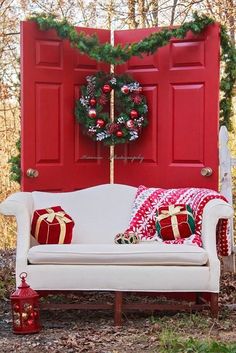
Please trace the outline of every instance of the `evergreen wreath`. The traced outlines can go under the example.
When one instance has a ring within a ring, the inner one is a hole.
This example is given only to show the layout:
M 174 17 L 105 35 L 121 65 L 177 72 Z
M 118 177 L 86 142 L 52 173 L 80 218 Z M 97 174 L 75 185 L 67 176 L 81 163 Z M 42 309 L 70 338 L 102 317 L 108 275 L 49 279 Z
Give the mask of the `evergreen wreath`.
M 87 85 L 81 87 L 81 97 L 76 102 L 75 114 L 77 120 L 83 127 L 86 134 L 96 141 L 101 141 L 106 145 L 112 145 L 134 141 L 139 138 L 142 128 L 146 126 L 148 122 L 146 117 L 148 110 L 145 96 L 142 93 L 142 88 L 138 82 L 133 80 L 129 75 L 116 75 L 103 72 L 98 72 L 92 76 L 87 76 Z M 110 95 L 112 90 L 114 90 L 114 95 L 115 105 L 114 109 L 115 113 L 114 121 L 111 121 L 108 111 L 109 107 Z

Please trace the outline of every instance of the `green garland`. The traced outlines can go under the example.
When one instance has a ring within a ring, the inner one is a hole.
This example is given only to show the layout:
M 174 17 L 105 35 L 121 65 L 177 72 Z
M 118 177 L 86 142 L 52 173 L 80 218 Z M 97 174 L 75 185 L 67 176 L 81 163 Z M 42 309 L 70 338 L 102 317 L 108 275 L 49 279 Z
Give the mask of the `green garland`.
M 56 16 L 44 14 L 40 15 L 36 14 L 29 17 L 29 20 L 35 21 L 39 26 L 41 30 L 55 29 L 58 36 L 63 39 L 68 39 L 72 47 L 77 48 L 80 52 L 88 55 L 96 60 L 118 65 L 128 60 L 133 56 L 141 56 L 146 53 L 151 54 L 155 52 L 159 48 L 169 43 L 171 38 L 176 38 L 183 39 L 188 31 L 192 31 L 194 34 L 198 34 L 207 26 L 216 21 L 205 15 L 199 16 L 195 12 L 193 21 L 187 22 L 177 28 L 171 29 L 164 29 L 158 32 L 152 34 L 140 41 L 136 43 L 129 44 L 123 47 L 120 44 L 114 47 L 109 43 L 100 43 L 96 35 L 90 36 L 86 35 L 82 32 L 78 33 L 72 25 L 65 19 L 61 21 L 57 20 Z M 233 112 L 232 100 L 234 87 L 236 79 L 236 50 L 228 34 L 225 26 L 221 25 L 220 39 L 221 45 L 221 59 L 224 70 L 220 84 L 220 88 L 222 96 L 220 103 L 220 125 L 225 125 L 230 132 L 233 129 L 231 119 Z M 18 178 L 20 178 L 20 171 Z M 18 161 L 15 163 L 18 165 Z M 18 169 L 16 167 L 12 169 Z
M 194 34 L 198 34 L 207 26 L 215 22 L 213 19 L 205 15 L 199 16 L 195 12 L 194 20 L 183 24 L 180 27 L 172 29 L 162 29 L 161 31 L 153 33 L 142 40 L 138 42 L 127 45 L 123 47 L 121 45 L 113 46 L 109 43 L 100 43 L 96 35 L 88 36 L 82 32 L 78 33 L 74 27 L 65 19 L 58 21 L 54 15 L 33 15 L 28 19 L 35 21 L 39 26 L 41 30 L 55 29 L 59 37 L 63 39 L 68 39 L 72 46 L 81 52 L 88 55 L 95 60 L 117 65 L 129 60 L 133 56 L 142 56 L 142 54 L 152 54 L 160 48 L 168 44 L 171 38 L 183 39 L 186 35 L 188 31 L 192 31 Z M 221 32 L 220 36 L 222 52 L 221 59 L 224 63 L 224 73 L 221 80 L 220 87 L 222 94 L 222 98 L 220 102 L 220 125 L 225 125 L 232 132 L 232 124 L 230 119 L 233 114 L 232 103 L 233 89 L 236 79 L 236 50 L 228 35 L 225 27 L 221 25 Z
M 19 138 L 18 141 L 16 143 L 16 147 L 18 152 L 17 155 L 13 156 L 12 155 L 8 161 L 11 165 L 10 170 L 10 180 L 14 181 L 20 184 L 21 178 L 21 142 Z
M 106 145 L 113 145 L 130 142 L 138 139 L 143 127 L 147 125 L 146 115 L 148 110 L 146 99 L 142 93 L 142 88 L 139 83 L 126 74 L 122 75 L 115 75 L 99 71 L 95 75 L 86 77 L 87 85 L 81 87 L 81 97 L 76 102 L 75 114 L 78 122 L 83 126 L 84 132 L 95 141 L 101 141 Z M 106 111 L 112 90 L 114 91 L 115 111 L 114 121 L 111 121 L 110 114 Z
M 184 38 L 189 30 L 196 34 L 201 32 L 206 26 L 214 22 L 214 20 L 206 16 L 198 16 L 195 12 L 193 21 L 185 23 L 179 27 L 174 29 L 162 29 L 161 31 L 150 34 L 149 36 L 138 42 L 129 44 L 123 47 L 121 45 L 113 46 L 109 43 L 100 43 L 96 35 L 89 36 L 82 32 L 78 33 L 74 27 L 65 19 L 60 21 L 56 19 L 56 16 L 52 15 L 34 15 L 28 18 L 30 20 L 35 21 L 39 26 L 41 30 L 55 29 L 60 38 L 69 40 L 72 46 L 79 50 L 80 52 L 88 55 L 97 61 L 101 61 L 116 65 L 123 63 L 130 59 L 133 56 L 140 56 L 143 54 L 152 54 L 159 48 L 169 43 L 170 39 L 174 37 L 180 39 Z

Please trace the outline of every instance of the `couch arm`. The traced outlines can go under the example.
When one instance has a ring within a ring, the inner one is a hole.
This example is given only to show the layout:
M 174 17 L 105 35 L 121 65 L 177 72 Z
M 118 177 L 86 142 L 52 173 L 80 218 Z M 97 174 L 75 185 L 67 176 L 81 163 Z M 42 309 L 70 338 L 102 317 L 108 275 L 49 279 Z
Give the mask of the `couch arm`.
M 229 219 L 233 217 L 233 209 L 230 204 L 220 199 L 214 199 L 209 201 L 204 208 L 203 212 L 202 225 L 202 235 L 203 247 L 208 251 L 209 257 L 209 261 L 211 262 L 215 261 L 218 262 L 218 259 L 216 245 L 216 227 L 219 219 Z
M 16 252 L 17 262 L 22 262 L 22 265 L 26 265 L 27 261 L 27 255 L 30 245 L 30 240 L 31 220 L 33 209 L 33 201 L 32 196 L 30 192 L 19 192 L 11 195 L 4 201 L 0 205 L 0 213 L 7 216 L 15 216 L 17 223 L 17 250 Z

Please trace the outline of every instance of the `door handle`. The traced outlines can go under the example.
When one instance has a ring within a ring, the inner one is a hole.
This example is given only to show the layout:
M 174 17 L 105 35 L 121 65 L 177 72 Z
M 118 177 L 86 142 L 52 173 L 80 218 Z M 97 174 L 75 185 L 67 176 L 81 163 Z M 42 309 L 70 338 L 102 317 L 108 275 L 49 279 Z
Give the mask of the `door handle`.
M 213 173 L 213 172 L 212 168 L 208 167 L 205 167 L 201 169 L 201 175 L 207 177 L 211 176 Z
M 29 178 L 37 178 L 39 174 L 38 170 L 32 168 L 28 168 L 30 169 L 27 169 L 26 174 Z

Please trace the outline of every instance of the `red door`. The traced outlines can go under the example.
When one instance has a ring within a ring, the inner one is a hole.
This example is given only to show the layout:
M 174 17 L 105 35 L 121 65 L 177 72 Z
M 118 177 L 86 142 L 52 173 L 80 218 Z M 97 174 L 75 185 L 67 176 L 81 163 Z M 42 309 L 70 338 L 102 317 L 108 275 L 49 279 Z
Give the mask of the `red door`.
M 153 55 L 146 56 L 142 59 L 134 57 L 125 64 L 116 68 L 117 73 L 129 73 L 143 85 L 148 101 L 149 112 L 148 117 L 149 123 L 148 127 L 144 129 L 140 139 L 133 143 L 116 148 L 115 171 L 115 183 L 123 183 L 137 186 L 141 184 L 166 188 L 175 187 L 206 187 L 218 190 L 218 130 L 219 110 L 218 106 L 219 98 L 219 25 L 210 25 L 202 34 L 195 36 L 189 33 L 184 40 L 172 40 L 170 44 L 160 49 Z M 142 29 L 140 30 L 115 31 L 115 44 L 139 41 L 157 29 Z M 206 167 L 212 168 L 213 173 L 209 176 L 201 176 L 201 170 Z
M 40 31 L 34 22 L 21 22 L 21 67 L 22 93 L 21 97 L 22 117 L 22 190 L 27 191 L 38 190 L 65 191 L 78 189 L 109 182 L 109 149 L 103 147 L 99 144 L 91 141 L 88 137 L 84 136 L 75 120 L 74 114 L 75 98 L 79 96 L 80 86 L 86 83 L 85 79 L 87 75 L 93 74 L 99 70 L 109 71 L 109 65 L 99 63 L 71 48 L 68 41 L 61 41 L 56 35 L 54 31 Z M 83 29 L 82 30 L 88 34 L 96 33 L 101 42 L 108 42 L 110 38 L 110 31 L 106 30 Z M 27 177 L 27 171 L 30 169 L 38 171 L 38 177 L 34 178 Z

